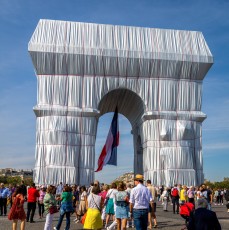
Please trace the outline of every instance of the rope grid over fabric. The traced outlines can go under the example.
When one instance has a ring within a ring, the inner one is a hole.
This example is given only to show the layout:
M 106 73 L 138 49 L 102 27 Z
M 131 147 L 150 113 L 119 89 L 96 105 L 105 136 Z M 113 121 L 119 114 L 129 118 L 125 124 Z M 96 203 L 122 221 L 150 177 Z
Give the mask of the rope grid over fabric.
M 29 50 L 38 80 L 37 105 L 33 108 L 37 118 L 36 135 L 36 149 L 34 175 L 34 179 L 37 184 L 57 184 L 61 182 L 71 184 L 88 184 L 94 180 L 95 160 L 95 146 L 98 118 L 108 112 L 114 112 L 117 104 L 120 113 L 127 117 L 132 126 L 132 131 L 134 147 L 134 173 L 142 173 L 156 185 L 171 185 L 175 183 L 194 185 L 201 183 L 203 179 L 202 140 L 202 123 L 207 116 L 201 111 L 202 99 L 202 81 L 213 63 L 213 58 L 201 32 L 158 29 L 60 21 L 48 20 L 40 20 L 29 43 Z

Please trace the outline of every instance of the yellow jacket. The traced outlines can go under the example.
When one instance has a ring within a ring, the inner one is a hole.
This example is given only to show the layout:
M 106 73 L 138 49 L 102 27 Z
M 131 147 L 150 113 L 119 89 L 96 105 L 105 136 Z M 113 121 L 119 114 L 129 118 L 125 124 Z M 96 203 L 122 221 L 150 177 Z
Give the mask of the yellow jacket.
M 185 201 L 189 200 L 188 199 L 187 193 L 185 189 L 182 189 L 180 192 L 180 200 Z

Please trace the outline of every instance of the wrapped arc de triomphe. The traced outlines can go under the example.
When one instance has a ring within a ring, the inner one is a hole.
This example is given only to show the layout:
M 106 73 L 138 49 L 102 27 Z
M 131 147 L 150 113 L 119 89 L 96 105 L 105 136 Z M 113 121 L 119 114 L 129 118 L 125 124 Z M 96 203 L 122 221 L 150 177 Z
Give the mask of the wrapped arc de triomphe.
M 146 179 L 151 179 L 154 185 L 171 185 L 175 182 L 190 185 L 196 185 L 203 182 L 202 135 L 202 123 L 207 116 L 201 111 L 202 99 L 202 85 L 204 77 L 213 63 L 213 58 L 201 32 L 145 28 L 47 20 L 40 20 L 29 43 L 29 50 L 35 70 L 38 82 L 37 105 L 33 108 L 37 118 L 36 131 L 36 147 L 34 179 L 37 184 L 57 184 L 61 182 L 71 184 L 88 184 L 94 180 L 95 160 L 95 144 L 99 117 L 108 112 L 113 112 L 117 106 L 120 113 L 127 117 L 131 124 L 134 148 L 134 173 L 143 173 Z

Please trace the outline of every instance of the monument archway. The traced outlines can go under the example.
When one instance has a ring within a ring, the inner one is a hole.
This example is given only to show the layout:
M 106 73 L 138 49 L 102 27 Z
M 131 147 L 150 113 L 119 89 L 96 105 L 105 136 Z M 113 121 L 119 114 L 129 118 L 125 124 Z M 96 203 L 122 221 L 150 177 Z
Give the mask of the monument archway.
M 142 172 L 146 179 L 151 179 L 155 185 L 171 185 L 175 183 L 194 185 L 203 182 L 202 139 L 202 123 L 206 116 L 201 110 L 202 100 L 202 83 L 206 74 L 213 63 L 213 58 L 201 32 L 156 29 L 71 22 L 47 20 L 40 20 L 36 29 L 29 43 L 29 50 L 35 70 L 38 82 L 37 105 L 33 108 L 37 118 L 36 145 L 36 162 L 34 172 L 34 181 L 38 184 L 57 184 L 61 181 L 70 184 L 88 184 L 94 180 L 95 160 L 95 144 L 98 118 L 104 113 L 114 111 L 117 104 L 120 113 L 128 118 L 132 126 L 132 130 L 134 146 L 134 173 Z

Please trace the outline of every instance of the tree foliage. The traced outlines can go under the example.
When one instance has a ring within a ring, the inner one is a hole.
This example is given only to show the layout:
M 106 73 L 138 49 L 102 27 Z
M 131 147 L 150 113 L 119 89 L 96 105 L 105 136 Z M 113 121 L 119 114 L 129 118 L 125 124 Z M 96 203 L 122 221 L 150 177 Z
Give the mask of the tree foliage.
M 2 183 L 6 184 L 7 182 L 7 177 L 5 176 L 0 176 L 0 183 Z
M 0 176 L 0 183 L 3 183 L 7 185 L 9 184 L 16 185 L 22 184 L 21 183 L 22 180 L 20 176 Z M 33 179 L 31 178 L 28 178 L 24 179 L 24 184 L 27 185 L 31 185 L 33 183 Z
M 14 185 L 15 184 L 16 185 L 21 183 L 21 177 L 19 176 L 11 177 L 13 176 L 8 176 L 7 179 L 7 184 L 11 184 Z
M 229 189 L 229 181 L 227 180 L 223 180 L 225 181 L 217 182 L 213 182 L 207 181 L 205 184 L 210 187 L 210 188 L 215 190 L 216 189 L 225 189 L 223 188 Z

